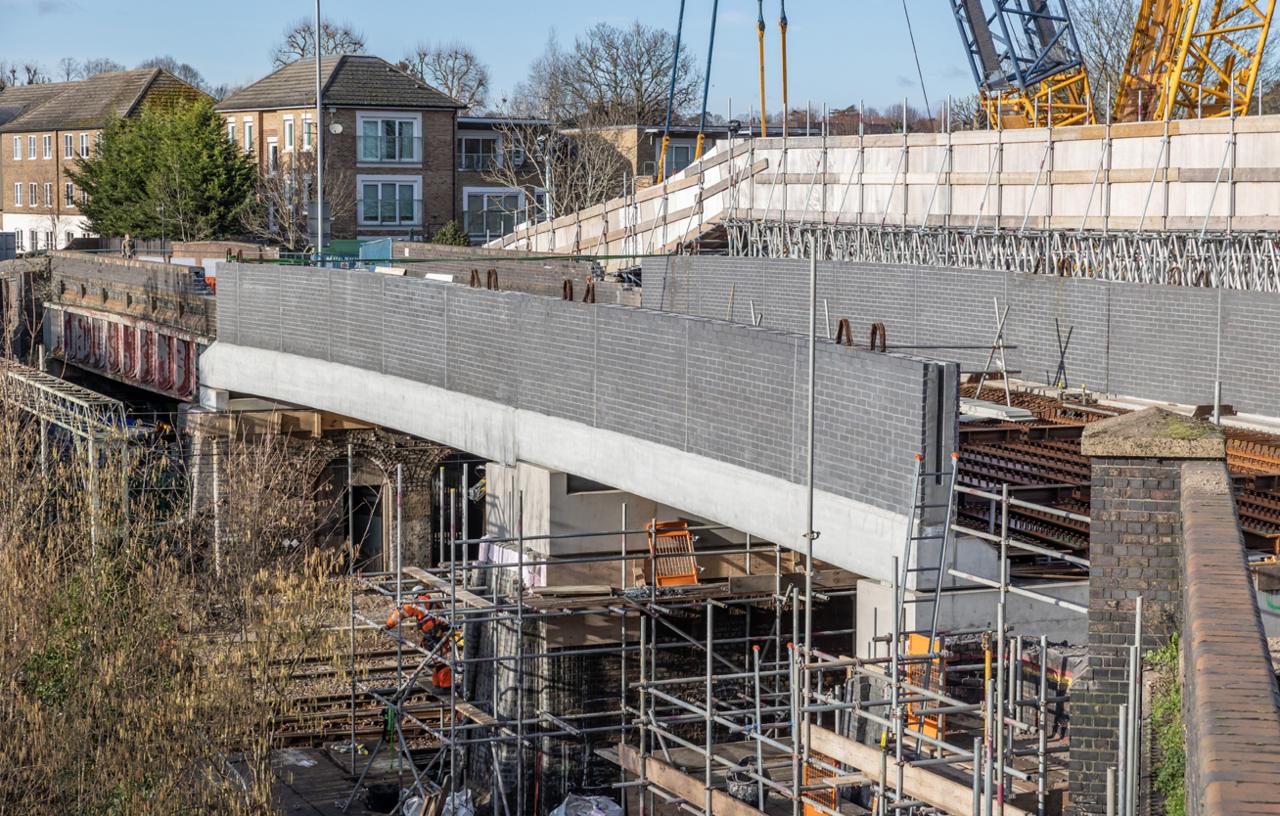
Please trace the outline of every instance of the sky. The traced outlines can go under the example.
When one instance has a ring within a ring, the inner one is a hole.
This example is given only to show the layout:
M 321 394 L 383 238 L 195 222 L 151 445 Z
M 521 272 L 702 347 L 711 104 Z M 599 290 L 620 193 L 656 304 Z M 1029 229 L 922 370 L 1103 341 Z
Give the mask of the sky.
M 211 84 L 245 84 L 270 72 L 270 50 L 290 21 L 315 12 L 313 0 L 0 0 L 0 61 L 20 63 L 35 59 L 53 74 L 61 57 L 107 57 L 131 67 L 150 57 L 168 54 L 197 68 Z M 456 41 L 469 45 L 491 70 L 494 104 L 521 81 L 553 32 L 563 47 L 596 22 L 627 25 L 643 12 L 642 22 L 675 30 L 681 0 L 618 3 L 607 0 L 493 0 L 465 2 L 433 0 L 321 0 L 324 17 L 350 23 L 365 36 L 369 52 L 394 62 L 415 44 Z M 901 0 L 793 0 L 787 5 L 790 103 L 799 108 L 810 99 L 816 109 L 865 103 L 880 108 L 907 100 L 923 108 L 923 96 Z M 758 103 L 756 0 L 721 0 L 708 108 L 725 115 L 731 103 L 735 118 Z M 947 0 L 906 0 L 928 99 L 935 110 L 945 97 L 973 94 L 973 81 Z M 686 0 L 684 39 L 700 67 L 705 65 L 712 0 Z M 778 0 L 765 0 L 769 110 L 780 108 Z

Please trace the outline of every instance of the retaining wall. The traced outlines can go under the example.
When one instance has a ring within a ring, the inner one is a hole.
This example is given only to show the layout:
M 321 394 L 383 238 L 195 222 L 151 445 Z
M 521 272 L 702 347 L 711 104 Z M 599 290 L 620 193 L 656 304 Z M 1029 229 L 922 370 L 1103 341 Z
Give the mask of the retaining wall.
M 835 262 L 819 263 L 819 322 L 849 317 L 857 344 L 866 345 L 871 322 L 884 322 L 890 345 L 981 346 L 977 349 L 917 349 L 919 353 L 960 362 L 966 370 L 981 369 L 996 330 L 994 299 L 1010 307 L 1005 332 L 1010 368 L 1020 370 L 1022 379 L 1050 382 L 1058 365 L 1058 336 L 1072 332 L 1066 357 L 1068 384 L 1114 394 L 1192 404 L 1212 403 L 1220 328 L 1223 401 L 1243 412 L 1275 415 L 1280 404 L 1280 372 L 1273 349 L 1274 328 L 1280 324 L 1280 295 L 1194 287 L 1169 287 L 989 271 Z M 753 308 L 765 327 L 804 332 L 808 322 L 808 261 L 689 256 L 645 259 L 643 266 L 644 306 L 749 323 Z

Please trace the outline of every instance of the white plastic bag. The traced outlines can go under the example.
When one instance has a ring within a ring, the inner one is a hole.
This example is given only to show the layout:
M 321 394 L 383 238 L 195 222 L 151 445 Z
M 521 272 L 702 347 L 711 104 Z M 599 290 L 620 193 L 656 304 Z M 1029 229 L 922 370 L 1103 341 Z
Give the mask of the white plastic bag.
M 615 802 L 607 797 L 597 796 L 584 797 L 570 794 L 562 804 L 552 811 L 551 816 L 622 816 L 622 808 Z

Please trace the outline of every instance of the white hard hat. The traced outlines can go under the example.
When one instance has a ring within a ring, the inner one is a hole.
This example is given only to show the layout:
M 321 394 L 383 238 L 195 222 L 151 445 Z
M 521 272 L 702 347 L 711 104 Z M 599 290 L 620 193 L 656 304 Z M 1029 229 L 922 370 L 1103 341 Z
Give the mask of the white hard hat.
M 424 592 L 426 588 L 421 584 L 416 584 L 410 591 L 415 593 Z

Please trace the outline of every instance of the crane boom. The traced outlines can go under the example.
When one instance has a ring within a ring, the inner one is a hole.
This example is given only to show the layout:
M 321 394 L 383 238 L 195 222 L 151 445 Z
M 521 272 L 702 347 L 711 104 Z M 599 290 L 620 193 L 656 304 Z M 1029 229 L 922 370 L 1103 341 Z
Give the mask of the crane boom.
M 1142 0 L 1123 78 L 1116 98 L 1115 113 L 1116 121 L 1166 120 L 1180 118 L 1215 117 L 1244 114 L 1250 106 L 1275 6 L 1275 0 L 1215 0 L 1211 5 L 1205 0 Z
M 990 122 L 1002 127 L 1054 126 L 1093 123 L 1093 115 L 1088 76 L 1065 0 L 949 0 Z

